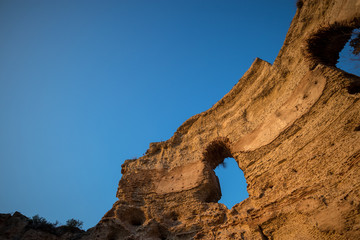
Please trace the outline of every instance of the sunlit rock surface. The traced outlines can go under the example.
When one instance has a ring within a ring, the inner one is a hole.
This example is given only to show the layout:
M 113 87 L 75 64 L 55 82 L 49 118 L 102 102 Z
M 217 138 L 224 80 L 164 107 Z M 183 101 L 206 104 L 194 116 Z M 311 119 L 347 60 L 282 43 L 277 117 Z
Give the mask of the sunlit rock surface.
M 298 8 L 282 48 L 273 65 L 257 58 L 250 68 L 228 94 L 210 109 L 192 117 L 179 127 L 174 136 L 165 142 L 153 143 L 143 157 L 125 161 L 122 167 L 122 174 L 117 193 L 118 200 L 97 225 L 83 234 L 81 239 L 284 239 L 359 239 L 360 233 L 360 79 L 335 67 L 339 53 L 351 35 L 352 29 L 360 27 L 360 0 L 323 0 L 315 1 L 305 0 L 298 3 Z M 221 196 L 219 181 L 213 170 L 227 157 L 233 157 L 244 172 L 248 187 L 249 198 L 229 209 L 217 202 Z
M 351 35 L 352 30 L 360 26 L 360 1 L 351 1 L 340 0 L 336 1 L 303 1 L 292 22 L 283 47 L 273 65 L 257 59 L 230 92 L 210 109 L 187 120 L 167 142 L 152 143 L 144 156 L 136 160 L 126 161 L 122 167 L 122 175 L 117 194 L 118 200 L 97 227 L 106 226 L 113 229 L 107 232 L 115 238 L 119 233 L 136 238 L 171 239 L 318 239 L 356 239 L 360 234 L 359 196 L 360 174 L 359 168 L 360 154 L 360 97 L 359 78 L 335 67 L 339 53 Z M 233 157 L 244 172 L 248 185 L 249 198 L 229 209 L 217 202 L 221 196 L 219 183 L 213 169 L 228 157 Z

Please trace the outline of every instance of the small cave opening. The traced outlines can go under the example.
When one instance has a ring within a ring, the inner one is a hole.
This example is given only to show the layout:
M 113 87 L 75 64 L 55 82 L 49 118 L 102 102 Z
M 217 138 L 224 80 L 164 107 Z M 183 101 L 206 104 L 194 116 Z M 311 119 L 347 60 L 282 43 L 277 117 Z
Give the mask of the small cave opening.
M 352 32 L 351 38 L 348 40 L 344 47 L 339 54 L 339 57 L 338 62 L 336 66 L 341 69 L 347 72 L 355 75 L 360 76 L 360 28 L 355 28 Z
M 135 219 L 131 219 L 130 224 L 134 226 L 141 226 L 143 224 L 143 220 L 139 218 L 133 218 Z
M 124 208 L 119 211 L 120 219 L 125 222 L 127 222 L 130 226 L 137 227 L 143 225 L 146 219 L 144 212 L 139 208 L 134 207 L 130 207 L 128 208 Z
M 247 190 L 247 185 L 245 177 L 243 171 L 239 167 L 237 163 L 234 158 L 228 158 L 224 159 L 224 161 L 215 168 L 215 173 L 219 179 L 222 195 L 220 200 L 217 202 L 225 204 L 229 210 L 236 204 L 239 203 L 249 197 Z

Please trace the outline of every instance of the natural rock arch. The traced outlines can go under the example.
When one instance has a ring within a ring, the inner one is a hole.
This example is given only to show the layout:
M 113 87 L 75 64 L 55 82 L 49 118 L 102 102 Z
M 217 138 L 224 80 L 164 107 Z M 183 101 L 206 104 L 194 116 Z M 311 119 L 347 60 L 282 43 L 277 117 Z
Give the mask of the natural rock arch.
M 339 58 L 339 54 L 351 37 L 354 29 L 360 28 L 360 17 L 356 17 L 349 20 L 339 22 L 335 22 L 327 26 L 320 28 L 317 32 L 313 34 L 307 39 L 306 43 L 306 47 L 307 57 L 310 61 L 311 65 L 310 69 L 314 69 L 318 64 L 322 64 L 327 66 L 334 67 L 338 62 Z M 348 93 L 353 94 L 360 93 L 360 76 L 356 76 L 348 73 L 338 68 L 340 74 L 342 78 L 347 78 L 348 80 L 347 87 Z
M 137 159 L 127 160 L 122 166 L 122 174 L 117 193 L 118 200 L 97 225 L 82 236 L 81 240 L 92 239 L 257 239 L 357 239 L 360 234 L 360 183 L 360 87 L 358 78 L 335 67 L 338 54 L 349 36 L 340 35 L 343 28 L 347 32 L 358 26 L 360 17 L 360 2 L 356 0 L 298 0 L 298 9 L 290 27 L 283 46 L 273 64 L 257 59 L 230 92 L 210 109 L 192 117 L 179 127 L 173 136 L 167 141 L 151 144 L 145 155 Z M 219 194 L 218 182 L 213 170 L 227 156 L 235 157 L 247 180 L 249 197 L 229 210 L 217 201 Z
M 230 158 L 225 158 L 224 162 L 223 162 L 214 169 L 215 174 L 219 180 L 221 192 L 221 197 L 218 203 L 224 204 L 228 209 L 232 209 L 235 205 L 239 204 L 243 201 L 249 197 L 246 180 L 244 173 L 241 168 L 239 168 L 238 164 L 234 158 L 228 157 Z
M 203 153 L 203 157 L 202 161 L 203 161 L 206 168 L 210 169 L 210 178 L 214 179 L 211 182 L 213 183 L 212 190 L 209 195 L 205 200 L 207 202 L 213 202 L 217 203 L 222 197 L 222 193 L 220 184 L 219 179 L 214 170 L 218 166 L 223 163 L 226 158 L 234 158 L 231 153 L 231 147 L 229 139 L 225 137 L 219 137 L 210 142 L 207 146 Z
M 317 32 L 313 34 L 307 39 L 306 44 L 306 48 L 308 55 L 308 57 L 314 61 L 314 63 L 320 63 L 329 66 L 335 66 L 339 58 L 339 54 L 340 52 L 351 37 L 353 30 L 360 27 L 360 18 L 356 17 L 356 18 L 349 20 L 341 22 L 335 22 L 328 26 L 320 28 Z
M 228 138 L 224 137 L 219 137 L 210 142 L 207 146 L 203 153 L 203 161 L 208 164 L 209 164 L 212 169 L 214 169 L 220 164 L 225 160 L 223 159 L 230 157 L 234 158 L 231 152 L 231 148 L 230 141 Z
M 192 117 L 179 127 L 173 137 L 164 142 L 150 144 L 150 148 L 142 158 L 124 162 L 117 195 L 119 199 L 98 225 L 104 229 L 123 225 L 129 237 L 163 239 L 292 239 L 297 237 L 305 239 L 353 239 L 360 235 L 358 212 L 360 189 L 359 183 L 360 135 L 358 129 L 360 125 L 360 100 L 357 77 L 334 67 L 339 53 L 349 36 L 340 35 L 343 30 L 349 31 L 358 26 L 360 17 L 360 3 L 355 0 L 338 0 L 304 1 L 300 4 L 281 50 L 273 65 L 257 58 L 250 68 L 229 93 L 210 109 Z M 249 197 L 229 210 L 217 202 L 221 193 L 218 182 L 213 170 L 226 157 L 233 157 L 244 172 L 248 185 Z M 144 220 L 141 226 L 127 227 L 121 216 L 122 209 L 135 208 L 144 213 Z

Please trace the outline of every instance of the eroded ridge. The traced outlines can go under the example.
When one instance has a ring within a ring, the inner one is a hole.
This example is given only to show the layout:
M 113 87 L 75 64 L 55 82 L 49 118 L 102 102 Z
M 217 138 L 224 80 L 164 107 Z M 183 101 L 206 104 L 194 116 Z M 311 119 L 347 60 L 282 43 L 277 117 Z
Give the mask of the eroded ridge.
M 301 0 L 283 45 L 275 62 L 271 64 L 258 58 L 230 92 L 210 109 L 192 117 L 182 124 L 171 138 L 164 142 L 152 143 L 144 156 L 137 159 L 127 160 L 122 166 L 122 174 L 117 193 L 118 200 L 97 225 L 78 239 L 286 239 L 357 239 L 360 234 L 360 100 L 358 77 L 347 73 L 335 67 L 339 52 L 349 38 L 349 32 L 359 26 L 360 4 L 359 0 L 327 0 L 319 1 Z M 222 191 L 213 169 L 228 157 L 234 158 L 245 175 L 249 197 L 230 209 L 219 203 Z
M 187 120 L 168 141 L 152 144 L 144 157 L 131 161 L 126 161 L 123 166 L 123 174 L 117 194 L 119 200 L 96 227 L 121 225 L 133 238 L 175 239 L 351 239 L 359 235 L 359 189 L 360 135 L 358 129 L 360 125 L 360 94 L 350 92 L 349 87 L 354 85 L 356 77 L 335 67 L 339 53 L 349 37 L 347 33 L 359 25 L 360 3 L 356 1 L 302 1 L 291 25 L 283 46 L 273 65 L 257 58 L 250 68 L 228 94 L 210 109 Z M 248 186 L 249 197 L 229 210 L 217 201 L 221 198 L 220 184 L 213 170 L 228 157 L 234 158 L 244 173 Z M 135 227 L 122 211 L 128 208 L 139 209 L 143 214 Z

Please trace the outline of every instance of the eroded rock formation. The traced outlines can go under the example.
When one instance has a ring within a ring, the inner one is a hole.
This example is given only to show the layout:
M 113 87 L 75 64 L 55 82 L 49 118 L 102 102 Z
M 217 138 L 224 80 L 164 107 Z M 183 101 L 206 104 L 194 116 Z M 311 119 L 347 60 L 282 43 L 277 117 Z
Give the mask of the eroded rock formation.
M 118 200 L 97 225 L 86 233 L 82 239 L 295 239 L 358 239 L 360 234 L 360 78 L 335 67 L 340 51 L 348 40 L 353 29 L 360 27 L 360 0 L 305 0 L 299 2 L 297 11 L 280 52 L 273 65 L 260 59 L 256 60 L 234 88 L 209 110 L 192 117 L 182 124 L 171 138 L 164 142 L 152 143 L 144 156 L 134 160 L 126 160 L 122 167 L 122 174 L 117 193 Z M 245 174 L 249 198 L 229 209 L 217 202 L 221 196 L 220 186 L 213 169 L 227 157 L 233 157 Z
M 118 200 L 99 224 L 114 227 L 113 238 L 120 234 L 143 238 L 170 239 L 356 239 L 360 234 L 360 203 L 359 195 L 360 173 L 359 169 L 360 153 L 360 109 L 359 78 L 335 67 L 340 51 L 348 40 L 354 28 L 360 27 L 360 1 L 305 1 L 297 11 L 288 33 L 283 47 L 273 65 L 258 58 L 232 90 L 210 109 L 187 120 L 168 141 L 152 144 L 144 157 L 125 162 L 122 167 L 122 175 L 117 194 Z M 221 196 L 218 180 L 213 170 L 227 157 L 233 157 L 244 172 L 248 185 L 249 198 L 229 209 L 217 202 Z

